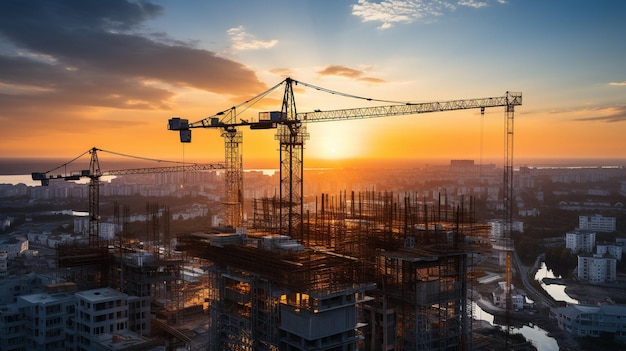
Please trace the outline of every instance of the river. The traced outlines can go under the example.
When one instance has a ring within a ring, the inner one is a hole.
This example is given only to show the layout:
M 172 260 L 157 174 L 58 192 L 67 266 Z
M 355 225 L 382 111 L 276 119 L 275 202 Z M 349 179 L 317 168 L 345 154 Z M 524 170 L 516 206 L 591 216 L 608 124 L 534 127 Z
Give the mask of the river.
M 511 328 L 512 333 L 517 333 L 521 334 L 536 347 L 538 351 L 558 351 L 559 347 L 557 342 L 554 338 L 549 336 L 547 331 L 533 324 L 529 325 L 525 325 L 520 328 Z M 541 262 L 540 267 L 535 275 L 534 279 L 540 282 L 543 289 L 557 301 L 563 301 L 577 305 L 578 301 L 572 298 L 565 293 L 566 285 L 550 284 L 546 284 L 542 282 L 542 278 L 561 278 L 555 276 L 552 271 L 547 268 L 545 262 Z M 495 317 L 481 308 L 475 303 L 473 303 L 473 315 L 475 319 L 486 321 L 495 326 Z
M 555 276 L 552 271 L 547 268 L 545 262 L 541 262 L 540 267 L 535 275 L 534 279 L 540 282 L 543 289 L 557 301 L 564 301 L 571 304 L 578 304 L 579 302 L 575 299 L 571 298 L 565 291 L 566 285 L 556 284 L 547 284 L 543 283 L 542 278 L 562 278 L 559 276 Z
M 512 334 L 521 334 L 536 347 L 538 351 L 558 351 L 559 347 L 557 342 L 553 337 L 548 336 L 548 332 L 540 328 L 536 325 L 525 325 L 520 328 L 514 327 L 510 329 Z M 472 303 L 473 309 L 473 313 L 474 319 L 483 320 L 488 322 L 492 325 L 496 325 L 494 316 L 484 310 L 474 302 Z M 506 326 L 499 325 L 503 328 L 506 328 Z

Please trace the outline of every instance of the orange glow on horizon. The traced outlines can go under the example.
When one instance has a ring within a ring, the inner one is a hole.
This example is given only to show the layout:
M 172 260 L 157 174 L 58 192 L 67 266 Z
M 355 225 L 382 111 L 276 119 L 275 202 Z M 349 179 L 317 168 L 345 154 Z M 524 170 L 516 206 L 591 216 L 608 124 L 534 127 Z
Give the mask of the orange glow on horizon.
M 92 147 L 133 155 L 168 160 L 210 163 L 224 161 L 224 142 L 218 129 L 194 129 L 191 144 L 180 144 L 177 132 L 167 130 L 167 120 L 173 116 L 180 116 L 193 122 L 222 109 L 226 102 L 220 98 L 211 106 L 206 105 L 207 94 L 199 94 L 194 99 L 189 96 L 177 102 L 184 104 L 165 110 L 132 110 L 84 108 L 68 111 L 51 111 L 41 125 L 45 128 L 33 129 L 29 123 L 15 123 L 10 133 L 0 143 L 3 158 L 43 158 L 70 159 Z M 360 120 L 314 123 L 306 125 L 310 138 L 305 142 L 304 163 L 307 168 L 313 163 L 349 164 L 353 160 L 418 160 L 483 159 L 502 160 L 504 153 L 504 114 L 501 108 L 487 110 L 482 122 L 478 111 L 471 110 Z M 524 106 L 517 107 L 515 118 L 514 160 L 538 158 L 623 158 L 625 147 L 621 128 L 616 128 L 617 124 L 583 119 L 590 111 L 567 112 L 554 113 Z M 275 138 L 276 130 L 252 130 L 242 127 L 243 137 L 242 152 L 244 168 L 261 164 L 277 169 L 279 163 L 278 142 Z

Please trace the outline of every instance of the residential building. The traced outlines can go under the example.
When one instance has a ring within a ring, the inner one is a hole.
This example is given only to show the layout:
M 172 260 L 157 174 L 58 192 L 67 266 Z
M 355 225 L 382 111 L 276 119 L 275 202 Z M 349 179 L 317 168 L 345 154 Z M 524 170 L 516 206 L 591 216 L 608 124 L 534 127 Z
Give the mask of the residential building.
M 8 256 L 8 259 L 12 259 L 20 255 L 29 248 L 28 242 L 27 238 L 19 237 L 18 238 L 14 238 L 0 239 L 0 252 L 6 252 Z
M 7 275 L 8 267 L 8 253 L 4 252 L 0 252 L 0 277 L 4 277 Z
M 495 306 L 503 308 L 506 308 L 507 291 L 506 290 L 506 282 L 499 282 L 498 284 L 499 286 L 492 293 L 492 301 Z M 511 284 L 511 307 L 515 310 L 522 310 L 528 306 L 525 295 L 519 293 L 515 288 L 513 284 Z
M 14 304 L 16 303 L 19 296 L 45 292 L 45 286 L 48 284 L 54 283 L 49 277 L 32 273 L 5 277 L 0 280 L 0 306 Z
M 87 351 L 93 349 L 95 343 L 99 335 L 107 333 L 112 333 L 128 329 L 128 316 L 127 295 L 109 288 L 91 290 L 78 292 L 75 294 L 76 300 L 76 351 Z
M 626 305 L 620 305 L 603 303 L 597 306 L 587 306 L 574 304 L 563 307 L 553 308 L 551 312 L 553 317 L 557 320 L 559 328 L 570 333 L 575 336 L 580 337 L 606 337 L 607 333 L 613 335 L 616 340 L 622 341 L 626 340 Z
M 131 319 L 138 323 L 148 323 L 138 327 L 149 335 L 149 303 L 143 303 L 144 299 L 127 295 L 110 288 L 103 288 L 74 293 L 67 291 L 65 284 L 47 285 L 48 292 L 31 294 L 17 297 L 17 303 L 0 306 L 0 350 L 16 351 L 29 350 L 53 351 L 110 350 L 120 350 L 132 346 L 132 349 L 143 350 L 151 349 L 156 345 L 152 342 L 129 329 Z M 129 315 L 137 316 L 130 319 Z
M 596 250 L 596 254 L 600 256 L 604 256 L 608 255 L 615 258 L 619 261 L 621 261 L 622 257 L 623 250 L 623 246 L 611 243 L 600 243 L 602 244 L 598 244 Z
M 499 219 L 494 219 L 487 222 L 491 227 L 490 237 L 493 239 L 498 239 L 504 237 L 504 229 L 503 220 Z M 519 221 L 512 221 L 511 230 L 516 231 L 523 233 L 524 231 L 523 226 L 523 222 Z
M 579 255 L 578 259 L 577 276 L 579 280 L 586 281 L 596 284 L 611 282 L 616 280 L 616 265 L 617 259 L 612 257 L 605 257 L 597 255 L 591 255 L 587 254 L 585 255 Z
M 21 351 L 25 349 L 24 342 L 24 323 L 19 310 L 16 305 L 6 305 L 0 307 L 0 350 L 7 351 Z
M 566 233 L 566 248 L 570 250 L 573 253 L 591 253 L 594 251 L 596 238 L 596 233 L 592 231 L 578 229 Z
M 66 328 L 71 325 L 74 317 L 74 296 L 67 293 L 58 293 L 54 294 L 44 293 L 39 293 L 18 297 L 17 306 L 23 321 L 24 348 L 28 350 L 64 351 L 68 348 L 71 349 L 72 339 L 66 340 L 67 335 Z
M 582 230 L 588 230 L 598 232 L 612 232 L 616 230 L 616 217 L 605 217 L 599 214 L 595 214 L 597 215 L 589 216 L 583 215 L 579 216 L 579 224 L 578 228 Z

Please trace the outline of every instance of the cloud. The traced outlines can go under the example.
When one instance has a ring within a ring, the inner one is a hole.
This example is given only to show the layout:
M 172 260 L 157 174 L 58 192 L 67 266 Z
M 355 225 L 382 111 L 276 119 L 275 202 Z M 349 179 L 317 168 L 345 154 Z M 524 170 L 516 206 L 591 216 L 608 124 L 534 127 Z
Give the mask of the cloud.
M 488 4 L 487 3 L 482 1 L 468 0 L 461 0 L 463 1 L 459 1 L 458 4 L 460 6 L 465 6 L 475 8 L 480 8 L 488 6 Z
M 621 81 L 623 82 L 610 82 L 609 85 L 614 86 L 626 86 L 626 81 Z
M 50 1 L 28 0 L 0 1 L 0 43 L 5 48 L 0 54 L 0 98 L 4 109 L 18 109 L 25 104 L 33 106 L 54 106 L 59 109 L 81 106 L 106 107 L 122 109 L 168 109 L 175 94 L 169 90 L 172 86 L 192 88 L 214 93 L 238 96 L 245 96 L 267 89 L 254 72 L 240 63 L 218 56 L 213 52 L 195 48 L 192 44 L 170 39 L 163 33 L 143 34 L 145 21 L 160 15 L 164 9 L 147 1 L 137 2 L 126 0 L 60 0 Z
M 604 122 L 609 123 L 622 122 L 626 122 L 626 105 L 620 106 L 607 107 L 599 108 L 595 111 L 588 112 L 588 114 L 593 114 L 592 116 L 586 117 L 577 118 L 574 120 L 581 121 Z
M 566 115 L 570 120 L 582 122 L 603 122 L 607 123 L 626 122 L 626 105 L 618 105 L 616 106 L 600 106 L 593 108 L 588 108 L 570 109 L 551 111 L 550 114 L 562 115 Z
M 286 68 L 275 68 L 269 70 L 270 73 L 278 75 L 284 77 L 288 77 L 292 75 L 294 73 L 292 69 Z
M 232 28 L 227 31 L 227 35 L 228 34 L 232 43 L 232 48 L 237 51 L 250 50 L 266 49 L 274 47 L 278 42 L 277 40 L 270 40 L 264 41 L 255 39 L 255 36 L 251 34 L 246 32 L 245 27 L 241 26 L 237 26 L 239 27 Z
M 369 77 L 363 77 L 364 73 L 363 71 L 339 65 L 330 65 L 325 68 L 317 73 L 322 76 L 339 76 L 366 82 L 373 83 L 384 83 L 385 81 L 381 79 L 377 78 Z
M 488 2 L 484 1 L 470 0 L 461 0 L 457 1 L 447 0 L 383 0 L 378 2 L 366 0 L 358 0 L 358 3 L 352 6 L 352 14 L 361 18 L 363 22 L 381 22 L 380 29 L 386 29 L 391 27 L 396 23 L 411 23 L 417 21 L 428 23 L 443 15 L 447 12 L 453 12 L 460 6 L 476 8 L 480 8 L 488 6 Z M 507 0 L 495 0 L 501 4 L 505 4 Z

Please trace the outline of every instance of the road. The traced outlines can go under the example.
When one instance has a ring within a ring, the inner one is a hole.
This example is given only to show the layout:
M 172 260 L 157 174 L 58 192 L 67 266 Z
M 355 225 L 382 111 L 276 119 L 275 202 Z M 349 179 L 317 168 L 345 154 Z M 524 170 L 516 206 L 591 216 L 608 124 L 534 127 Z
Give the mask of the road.
M 517 253 L 513 250 L 512 255 L 514 263 L 525 290 L 529 296 L 535 303 L 539 303 L 545 306 L 553 307 L 557 306 L 556 302 L 546 291 L 542 289 L 538 290 L 530 283 L 530 279 L 534 280 L 534 276 L 530 277 L 534 270 L 532 269 L 529 271 L 521 262 Z

